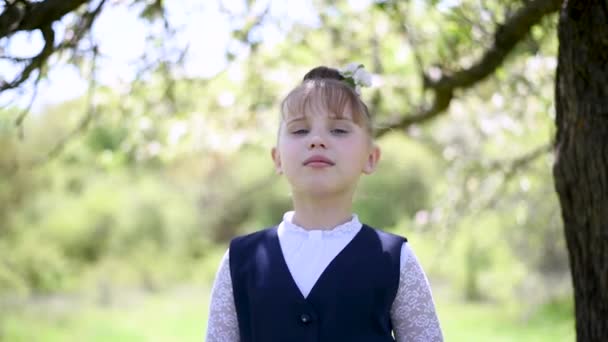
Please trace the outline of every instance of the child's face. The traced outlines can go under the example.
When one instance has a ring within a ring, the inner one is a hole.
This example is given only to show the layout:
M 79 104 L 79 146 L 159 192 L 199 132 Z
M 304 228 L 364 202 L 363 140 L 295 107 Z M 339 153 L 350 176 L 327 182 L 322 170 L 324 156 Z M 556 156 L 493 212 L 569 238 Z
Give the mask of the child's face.
M 366 130 L 353 122 L 351 113 L 347 110 L 340 119 L 324 110 L 318 108 L 312 110 L 304 115 L 290 115 L 281 124 L 277 147 L 272 149 L 272 155 L 277 171 L 285 174 L 294 194 L 317 195 L 327 195 L 343 193 L 353 193 L 361 173 L 373 173 L 380 155 L 380 149 L 373 144 Z

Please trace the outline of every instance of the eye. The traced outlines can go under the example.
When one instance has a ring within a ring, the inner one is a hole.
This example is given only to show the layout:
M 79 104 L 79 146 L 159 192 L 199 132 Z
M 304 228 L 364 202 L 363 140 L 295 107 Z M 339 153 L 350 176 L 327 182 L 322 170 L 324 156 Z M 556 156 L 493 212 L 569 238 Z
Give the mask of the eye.
M 349 133 L 349 131 L 344 129 L 336 128 L 331 130 L 331 133 L 337 135 L 344 135 Z
M 291 134 L 296 135 L 303 135 L 308 133 L 308 130 L 306 129 L 299 129 L 292 131 Z

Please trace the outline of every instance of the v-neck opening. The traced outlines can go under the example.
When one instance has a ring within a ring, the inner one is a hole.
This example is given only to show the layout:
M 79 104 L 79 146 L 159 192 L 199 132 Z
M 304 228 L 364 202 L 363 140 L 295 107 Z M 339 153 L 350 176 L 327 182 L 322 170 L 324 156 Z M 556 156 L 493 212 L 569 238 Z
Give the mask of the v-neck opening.
M 298 286 L 294 277 L 288 265 L 283 252 L 278 235 L 278 227 L 273 230 L 273 241 L 272 245 L 277 251 L 280 256 L 280 265 L 289 278 L 292 289 L 298 293 L 298 298 L 308 303 L 308 299 L 312 297 L 313 294 L 328 272 L 328 269 L 332 268 L 338 259 L 342 257 L 345 252 L 355 241 L 359 239 L 366 226 L 362 225 L 360 229 L 352 238 L 336 255 L 328 264 L 319 276 L 309 291 L 307 296 L 304 295 Z

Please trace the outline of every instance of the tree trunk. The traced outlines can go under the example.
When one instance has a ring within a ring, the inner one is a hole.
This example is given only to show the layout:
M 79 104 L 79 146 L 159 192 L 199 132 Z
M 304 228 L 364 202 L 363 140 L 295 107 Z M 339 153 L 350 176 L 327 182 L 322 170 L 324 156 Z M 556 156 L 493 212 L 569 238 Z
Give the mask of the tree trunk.
M 608 0 L 564 0 L 559 21 L 559 46 L 556 82 L 556 120 L 557 130 L 555 143 L 556 157 L 553 169 L 555 185 L 559 198 L 568 250 L 574 291 L 577 341 L 608 341 Z

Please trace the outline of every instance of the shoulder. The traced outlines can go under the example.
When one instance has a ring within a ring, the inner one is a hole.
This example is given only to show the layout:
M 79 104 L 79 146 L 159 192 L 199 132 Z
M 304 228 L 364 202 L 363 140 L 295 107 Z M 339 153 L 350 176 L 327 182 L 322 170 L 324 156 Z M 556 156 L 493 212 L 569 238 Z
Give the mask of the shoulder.
M 233 279 L 242 279 L 239 277 L 246 273 L 259 262 L 262 262 L 267 259 L 271 250 L 273 238 L 276 237 L 276 227 L 265 228 L 265 229 L 248 234 L 236 237 L 231 240 L 229 250 L 229 260 L 230 270 Z
M 389 244 L 398 244 L 396 245 L 401 246 L 408 241 L 406 237 L 375 228 L 366 224 L 362 224 L 362 229 L 367 230 L 371 234 L 375 235 L 379 238 L 381 242 Z
M 392 233 L 387 232 L 383 230 L 372 227 L 364 223 L 362 227 L 362 232 L 368 236 L 368 241 L 372 241 L 371 243 L 376 246 L 382 253 L 387 253 L 396 259 L 399 259 L 402 254 L 403 256 L 403 250 L 406 245 L 407 240 L 405 237 Z
M 259 240 L 264 239 L 276 233 L 277 225 L 272 227 L 268 227 L 254 232 L 239 236 L 235 237 L 230 241 L 231 245 L 235 243 L 239 244 L 242 243 L 252 243 Z
M 229 249 L 231 254 L 245 250 L 249 249 L 258 245 L 265 241 L 268 241 L 271 237 L 276 236 L 276 226 L 273 226 L 251 233 L 245 235 L 237 236 L 231 240 Z

